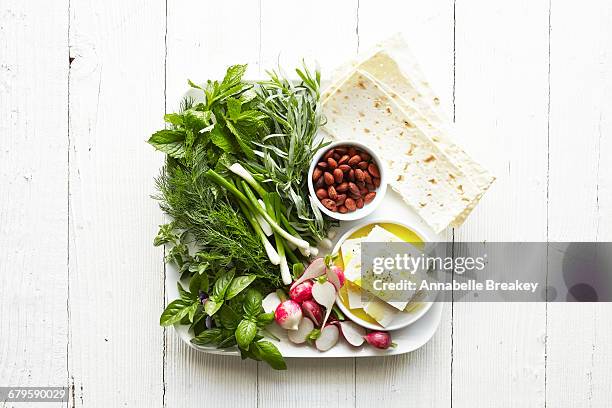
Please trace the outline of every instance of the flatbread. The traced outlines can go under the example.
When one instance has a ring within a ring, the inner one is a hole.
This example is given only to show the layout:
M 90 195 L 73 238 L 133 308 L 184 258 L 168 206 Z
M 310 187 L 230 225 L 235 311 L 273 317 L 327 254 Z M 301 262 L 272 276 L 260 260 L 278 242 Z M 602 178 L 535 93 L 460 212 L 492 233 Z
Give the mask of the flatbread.
M 389 174 L 389 185 L 399 193 L 407 204 L 429 224 L 437 234 L 453 222 L 481 192 L 479 188 L 461 168 L 447 157 L 443 150 L 435 144 L 421 128 L 414 123 L 412 118 L 420 114 L 415 110 L 407 112 L 387 93 L 378 82 L 367 73 L 357 70 L 351 75 L 330 95 L 325 104 L 324 109 L 328 120 L 325 129 L 335 140 L 356 140 L 367 144 L 375 150 L 381 157 Z
M 466 176 L 475 184 L 480 191 L 456 218 L 449 225 L 455 227 L 460 226 L 479 201 L 484 193 L 495 179 L 492 175 L 458 146 L 450 135 L 452 131 L 452 125 L 440 107 L 440 101 L 425 78 L 417 62 L 403 38 L 397 35 L 380 44 L 359 60 L 347 63 L 336 72 L 336 79 L 323 94 L 324 106 L 327 101 L 337 90 L 342 88 L 354 72 L 358 70 L 369 74 L 370 79 L 377 83 L 408 115 L 411 121 L 445 154 L 448 159 L 465 172 Z

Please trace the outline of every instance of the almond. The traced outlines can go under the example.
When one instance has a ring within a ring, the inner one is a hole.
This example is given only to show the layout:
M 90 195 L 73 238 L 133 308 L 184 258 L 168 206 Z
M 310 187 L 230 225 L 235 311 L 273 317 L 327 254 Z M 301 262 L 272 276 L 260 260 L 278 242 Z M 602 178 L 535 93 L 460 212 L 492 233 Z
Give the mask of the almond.
M 334 186 L 329 186 L 327 192 L 328 197 L 332 200 L 337 200 L 338 195 Z
M 335 201 L 338 206 L 343 205 L 347 197 L 347 195 L 345 194 L 338 194 L 336 199 Z
M 318 168 L 315 168 L 313 171 L 312 178 L 313 182 L 315 182 L 320 178 L 322 174 L 322 170 Z
M 368 171 L 372 177 L 380 178 L 380 173 L 378 168 L 374 163 L 370 163 L 368 166 Z
M 320 177 L 315 183 L 314 186 L 316 188 L 320 188 L 325 186 L 325 184 L 324 177 Z
M 362 170 L 358 168 L 359 169 L 355 169 L 355 180 L 359 182 L 361 182 L 365 180 L 365 176 L 363 171 Z
M 327 162 L 323 161 L 324 162 L 320 162 L 316 165 L 321 169 L 326 169 L 328 166 Z
M 360 198 L 356 200 L 356 205 L 358 209 L 359 209 L 363 208 L 364 204 L 364 200 L 361 198 Z
M 348 149 L 345 147 L 336 147 L 335 149 L 336 153 L 337 153 L 341 155 L 345 155 L 347 153 Z
M 362 161 L 358 163 L 358 167 L 363 170 L 367 169 L 369 163 L 365 161 Z
M 343 214 L 348 212 L 348 210 L 346 206 L 342 205 L 338 207 L 338 211 Z
M 360 151 L 359 154 L 365 162 L 370 161 L 371 157 L 367 152 Z
M 334 182 L 334 178 L 332 174 L 328 172 L 325 172 L 324 174 L 324 178 L 325 184 L 329 185 L 328 186 L 333 184 Z
M 375 196 L 376 196 L 376 192 L 370 192 L 365 195 L 364 200 L 366 204 L 369 203 L 374 200 Z
M 345 164 L 342 164 L 337 167 L 341 170 L 343 171 L 341 172 L 347 172 L 351 170 L 351 167 L 349 165 Z
M 329 169 L 333 170 L 337 168 L 338 165 L 335 159 L 330 157 L 330 158 L 327 159 L 327 161 Z
M 361 186 L 359 187 L 360 193 L 363 196 L 370 192 L 369 191 L 365 186 L 361 187 Z
M 381 183 L 380 178 L 374 177 L 372 178 L 374 187 L 377 188 L 379 187 Z
M 372 184 L 372 178 L 368 172 L 366 171 L 364 171 L 364 180 L 366 184 Z
M 328 196 L 327 190 L 326 190 L 323 188 L 316 190 L 316 196 L 321 200 L 329 197 Z
M 356 166 L 358 163 L 362 161 L 361 156 L 357 155 L 353 155 L 349 160 L 347 164 L 348 164 L 352 167 Z
M 360 191 L 357 185 L 349 181 L 348 186 L 350 193 L 355 195 L 360 196 Z
M 376 187 L 372 184 L 367 182 L 365 186 L 367 190 L 371 191 L 375 190 Z
M 343 180 L 343 173 L 341 169 L 337 168 L 333 171 L 333 175 L 336 183 L 340 184 Z
M 353 155 L 357 154 L 357 150 L 353 147 L 349 147 L 348 151 L 347 152 L 349 156 L 355 156 Z
M 326 160 L 331 157 L 332 157 L 334 153 L 334 149 L 331 149 L 327 152 L 326 152 L 323 158 L 325 159 L 323 160 Z
M 351 157 L 345 154 L 338 160 L 338 164 L 340 165 L 346 163 L 347 163 L 350 158 Z
M 354 171 L 355 170 L 351 169 L 348 174 L 348 179 L 351 181 L 355 181 L 355 178 Z
M 332 156 L 337 162 L 341 157 L 341 155 L 336 152 L 335 152 L 333 156 Z
M 345 207 L 350 211 L 355 211 L 356 207 L 356 203 L 354 199 L 350 198 L 347 198 L 345 201 Z
M 336 186 L 336 191 L 342 193 L 347 191 L 348 189 L 348 184 L 347 182 L 343 182 Z
M 334 201 L 328 198 L 321 200 L 321 203 L 329 210 L 335 212 L 337 209 L 337 207 Z

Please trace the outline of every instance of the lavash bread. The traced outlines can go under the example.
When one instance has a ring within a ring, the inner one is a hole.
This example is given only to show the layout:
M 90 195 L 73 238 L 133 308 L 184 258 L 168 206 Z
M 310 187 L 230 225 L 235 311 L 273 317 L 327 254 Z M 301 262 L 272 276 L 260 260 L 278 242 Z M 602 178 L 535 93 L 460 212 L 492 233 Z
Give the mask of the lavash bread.
M 323 95 L 324 107 L 335 92 L 343 88 L 354 73 L 359 70 L 370 80 L 377 84 L 405 113 L 407 117 L 425 136 L 443 152 L 446 159 L 460 169 L 479 191 L 468 203 L 463 196 L 464 209 L 446 226 L 460 226 L 478 202 L 483 194 L 495 179 L 490 173 L 461 149 L 451 137 L 452 127 L 450 122 L 439 105 L 440 101 L 425 78 L 416 60 L 401 36 L 395 36 L 382 43 L 360 60 L 349 63 L 337 70 L 337 80 L 331 84 Z M 439 224 L 439 220 L 433 221 L 424 218 L 430 225 Z M 400 177 L 401 173 L 394 176 Z
M 401 195 L 405 202 L 411 207 L 438 233 L 451 224 L 480 193 L 480 189 L 461 168 L 451 161 L 446 155 L 411 118 L 419 114 L 415 111 L 407 113 L 399 105 L 368 73 L 357 70 L 351 75 L 330 95 L 325 104 L 325 113 L 327 117 L 326 131 L 334 138 L 340 140 L 356 140 L 368 144 L 381 155 L 390 174 L 390 186 Z

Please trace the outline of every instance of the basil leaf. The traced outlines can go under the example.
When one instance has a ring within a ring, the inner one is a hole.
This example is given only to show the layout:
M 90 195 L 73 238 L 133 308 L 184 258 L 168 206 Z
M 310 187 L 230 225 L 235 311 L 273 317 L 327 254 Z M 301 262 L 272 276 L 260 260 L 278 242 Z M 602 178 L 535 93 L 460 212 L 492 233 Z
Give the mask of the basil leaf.
M 244 276 L 234 277 L 225 295 L 225 299 L 230 299 L 238 295 L 241 291 L 245 289 L 256 279 L 256 275 L 246 275 Z
M 199 291 L 207 292 L 208 288 L 208 276 L 205 274 L 199 275 L 201 274 L 196 274 L 191 277 L 189 284 L 189 291 L 193 296 L 198 297 L 199 295 Z
M 158 150 L 163 152 L 172 157 L 177 158 L 182 158 L 185 154 L 185 135 L 184 131 L 164 129 L 155 133 L 149 138 L 148 143 L 150 144 Z
M 168 305 L 160 317 L 160 326 L 167 326 L 172 325 L 179 322 L 186 316 L 194 313 L 197 309 L 199 302 L 185 299 L 178 299 L 168 304 Z
M 198 345 L 204 345 L 217 344 L 220 342 L 223 335 L 221 329 L 215 328 L 206 330 L 197 336 L 190 340 L 192 343 Z
M 213 296 L 219 299 L 224 299 L 226 292 L 230 285 L 234 276 L 235 270 L 236 269 L 232 269 L 221 274 L 217 279 L 214 285 L 213 290 Z
M 191 302 L 196 300 L 197 298 L 197 294 L 195 295 L 185 290 L 180 283 L 181 282 L 177 282 L 178 292 L 179 290 L 180 297 L 182 300 L 189 301 Z
M 264 313 L 260 314 L 257 318 L 257 324 L 260 328 L 261 327 L 265 326 L 270 323 L 274 320 L 274 312 L 270 312 L 268 313 Z
M 262 310 L 262 297 L 261 293 L 254 289 L 248 289 L 245 293 L 245 297 L 243 307 L 244 312 L 246 317 L 252 320 L 255 320 Z
M 254 355 L 260 359 L 266 362 L 273 368 L 277 370 L 286 370 L 287 368 L 286 364 L 281 354 L 275 345 L 271 342 L 262 340 L 252 344 L 251 348 Z
M 223 299 L 219 300 L 215 298 L 211 297 L 211 298 L 207 299 L 204 304 L 204 310 L 208 315 L 212 316 L 220 309 L 223 304 Z
M 218 316 L 218 320 L 220 325 L 226 329 L 232 330 L 236 330 L 238 325 L 241 320 L 241 316 L 236 313 L 233 308 L 228 305 L 224 305 L 220 310 Z
M 243 318 L 236 329 L 235 336 L 239 347 L 245 349 L 249 349 L 250 344 L 257 333 L 257 328 L 256 324 L 249 320 Z

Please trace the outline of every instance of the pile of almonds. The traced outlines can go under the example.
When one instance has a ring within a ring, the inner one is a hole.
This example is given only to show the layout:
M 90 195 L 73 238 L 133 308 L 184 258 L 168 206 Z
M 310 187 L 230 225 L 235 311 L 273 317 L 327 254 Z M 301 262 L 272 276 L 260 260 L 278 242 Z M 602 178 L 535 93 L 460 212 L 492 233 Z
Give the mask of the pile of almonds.
M 312 179 L 316 195 L 323 205 L 331 211 L 342 213 L 352 212 L 371 202 L 376 196 L 376 190 L 380 185 L 380 173 L 377 165 L 368 153 L 352 146 L 338 146 L 327 151 L 315 168 L 312 175 Z

